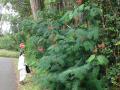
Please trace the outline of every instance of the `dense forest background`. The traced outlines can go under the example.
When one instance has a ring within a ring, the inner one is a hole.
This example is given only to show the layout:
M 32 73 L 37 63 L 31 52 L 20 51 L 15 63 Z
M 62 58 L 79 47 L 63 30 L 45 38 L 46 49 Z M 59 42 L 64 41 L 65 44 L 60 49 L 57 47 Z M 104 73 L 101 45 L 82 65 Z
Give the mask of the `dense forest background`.
M 11 22 L 11 27 L 12 33 L 7 35 L 1 35 L 1 43 L 3 43 L 0 48 L 5 48 L 10 49 L 19 50 L 19 43 L 24 42 L 26 46 L 25 48 L 25 52 L 28 63 L 35 69 L 35 73 L 34 77 L 36 82 L 41 86 L 42 90 L 112 90 L 113 87 L 120 88 L 120 1 L 118 0 L 2 0 L 3 5 L 5 5 L 9 2 L 11 3 L 14 10 L 19 13 L 17 16 L 13 16 L 7 15 L 3 17 L 9 17 L 7 20 Z M 6 42 L 9 43 L 6 47 Z

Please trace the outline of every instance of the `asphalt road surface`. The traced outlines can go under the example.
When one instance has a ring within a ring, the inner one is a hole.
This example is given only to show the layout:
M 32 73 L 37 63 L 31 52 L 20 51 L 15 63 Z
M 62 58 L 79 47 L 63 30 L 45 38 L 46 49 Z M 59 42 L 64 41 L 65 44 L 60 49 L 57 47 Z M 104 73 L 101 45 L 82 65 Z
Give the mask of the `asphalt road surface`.
M 17 90 L 17 83 L 16 79 L 15 70 L 13 65 L 12 60 L 11 58 L 4 58 L 0 57 L 0 90 Z

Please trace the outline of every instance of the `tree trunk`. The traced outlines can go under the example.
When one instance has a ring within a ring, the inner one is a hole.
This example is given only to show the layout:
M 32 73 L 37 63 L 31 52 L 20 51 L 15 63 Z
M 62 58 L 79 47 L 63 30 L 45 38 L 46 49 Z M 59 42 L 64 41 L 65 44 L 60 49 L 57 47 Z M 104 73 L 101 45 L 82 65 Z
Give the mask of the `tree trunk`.
M 37 12 L 40 8 L 41 11 L 44 7 L 44 0 L 30 0 L 31 7 L 33 16 L 36 21 L 37 17 Z

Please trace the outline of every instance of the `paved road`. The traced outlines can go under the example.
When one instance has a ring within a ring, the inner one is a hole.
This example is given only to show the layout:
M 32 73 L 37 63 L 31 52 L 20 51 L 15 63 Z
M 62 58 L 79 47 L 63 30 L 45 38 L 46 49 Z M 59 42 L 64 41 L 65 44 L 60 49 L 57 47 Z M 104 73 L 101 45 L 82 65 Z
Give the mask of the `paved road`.
M 0 56 L 0 90 L 17 90 L 17 85 L 16 80 L 15 69 L 13 68 L 12 59 L 8 58 L 1 58 Z

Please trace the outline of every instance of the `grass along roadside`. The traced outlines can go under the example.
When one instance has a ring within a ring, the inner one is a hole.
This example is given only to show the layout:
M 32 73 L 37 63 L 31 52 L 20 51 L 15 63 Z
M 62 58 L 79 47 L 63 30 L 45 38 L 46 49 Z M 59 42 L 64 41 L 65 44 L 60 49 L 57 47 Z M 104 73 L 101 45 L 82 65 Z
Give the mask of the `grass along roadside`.
M 19 54 L 19 52 L 15 51 L 11 51 L 3 49 L 0 49 L 0 57 L 7 57 L 18 58 Z
M 35 85 L 32 81 L 32 76 L 27 76 L 26 80 L 26 84 L 25 85 L 21 85 L 19 86 L 20 90 L 40 90 L 37 85 Z

